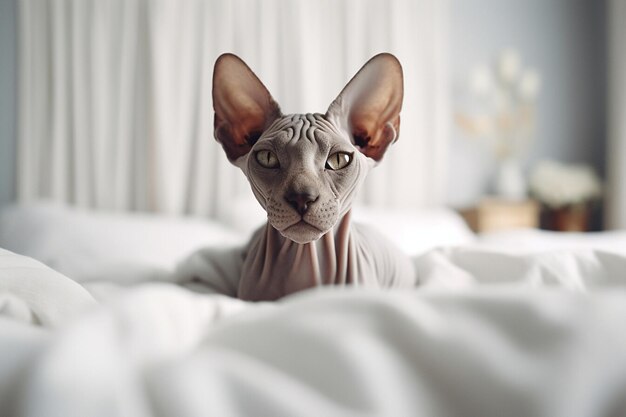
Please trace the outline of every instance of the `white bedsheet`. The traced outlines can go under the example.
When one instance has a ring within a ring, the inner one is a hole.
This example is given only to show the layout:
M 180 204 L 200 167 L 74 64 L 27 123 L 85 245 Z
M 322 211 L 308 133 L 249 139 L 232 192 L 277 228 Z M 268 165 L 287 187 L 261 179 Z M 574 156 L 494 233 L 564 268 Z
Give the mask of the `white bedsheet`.
M 528 254 L 559 250 L 584 250 L 593 249 L 613 253 L 626 254 L 626 230 L 619 230 L 599 232 L 559 232 L 531 229 L 518 229 L 520 230 L 499 231 L 482 234 L 471 246 L 515 254 L 524 253 Z
M 221 250 L 204 252 L 224 260 L 223 247 L 240 245 L 246 237 L 216 223 L 134 215 L 96 214 L 52 206 L 11 209 L 0 215 L 0 243 L 62 270 L 65 276 L 27 257 L 0 250 L 0 416 L 107 416 L 233 416 L 426 416 L 439 417 L 504 416 L 557 417 L 626 416 L 626 233 L 569 236 L 528 230 L 471 237 L 450 212 L 434 212 L 418 218 L 407 213 L 394 219 L 364 210 L 362 220 L 374 220 L 400 246 L 414 255 L 421 285 L 416 290 L 379 292 L 335 288 L 307 291 L 274 303 L 253 304 L 221 296 L 197 294 L 168 282 L 146 282 L 169 277 L 155 272 L 172 270 L 179 259 L 201 246 L 217 247 Z M 394 221 L 411 225 L 394 237 Z M 210 280 L 211 269 L 200 263 L 193 264 Z
M 461 290 L 474 287 L 478 285 L 507 284 L 513 287 L 526 288 L 555 287 L 582 292 L 593 289 L 626 288 L 626 254 L 612 251 L 606 251 L 588 248 L 556 249 L 527 252 L 513 252 L 507 247 L 498 249 L 474 246 L 466 247 L 443 248 L 431 251 L 415 259 L 419 284 L 424 288 L 441 288 Z
M 335 288 L 302 292 L 276 303 L 253 304 L 220 296 L 196 294 L 168 283 L 139 285 L 50 327 L 38 327 L 0 316 L 0 415 L 5 416 L 276 416 L 538 416 L 562 417 L 626 415 L 626 292 L 623 285 L 626 258 L 618 254 L 609 259 L 601 253 L 572 254 L 575 263 L 556 263 L 554 269 L 538 268 L 539 273 L 520 266 L 546 262 L 531 255 L 486 256 L 484 252 L 444 250 L 424 255 L 416 263 L 433 267 L 420 270 L 428 285 L 412 291 L 372 291 Z M 60 280 L 48 297 L 69 302 L 82 300 L 83 293 L 65 289 L 66 280 Z M 447 276 L 456 281 L 458 273 L 471 279 L 455 291 L 443 290 Z M 562 280 L 537 282 L 535 276 L 549 273 L 562 276 Z M 576 267 L 582 282 L 566 278 Z

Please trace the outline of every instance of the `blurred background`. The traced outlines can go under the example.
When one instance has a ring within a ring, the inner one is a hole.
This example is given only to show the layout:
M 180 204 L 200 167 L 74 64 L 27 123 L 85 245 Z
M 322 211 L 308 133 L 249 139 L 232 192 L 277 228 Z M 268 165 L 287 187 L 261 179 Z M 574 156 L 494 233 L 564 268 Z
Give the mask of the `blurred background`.
M 396 54 L 404 66 L 405 94 L 400 139 L 371 176 L 361 197 L 361 205 L 408 210 L 446 206 L 460 211 L 476 231 L 510 227 L 543 227 L 558 230 L 596 230 L 626 227 L 626 92 L 626 31 L 620 24 L 626 20 L 626 4 L 618 0 L 319 0 L 204 0 L 0 0 L 0 204 L 51 200 L 96 210 L 142 211 L 201 216 L 227 222 L 250 213 L 262 217 L 242 174 L 229 164 L 212 135 L 211 77 L 214 60 L 223 52 L 237 53 L 257 73 L 286 113 L 323 112 L 353 74 L 374 54 L 385 51 Z

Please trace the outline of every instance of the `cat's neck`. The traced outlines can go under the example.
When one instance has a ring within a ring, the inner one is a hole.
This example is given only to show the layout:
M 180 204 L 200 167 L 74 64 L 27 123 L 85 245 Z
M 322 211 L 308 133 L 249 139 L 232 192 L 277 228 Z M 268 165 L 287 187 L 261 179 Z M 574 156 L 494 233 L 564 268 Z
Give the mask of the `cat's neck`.
M 281 235 L 279 231 L 269 224 L 255 238 L 250 249 L 251 255 L 246 257 L 237 297 L 248 300 L 272 300 L 303 289 L 325 285 L 342 285 L 354 283 L 356 268 L 349 266 L 354 263 L 355 252 L 350 231 L 351 213 L 347 212 L 331 230 L 314 241 L 306 243 L 297 243 Z

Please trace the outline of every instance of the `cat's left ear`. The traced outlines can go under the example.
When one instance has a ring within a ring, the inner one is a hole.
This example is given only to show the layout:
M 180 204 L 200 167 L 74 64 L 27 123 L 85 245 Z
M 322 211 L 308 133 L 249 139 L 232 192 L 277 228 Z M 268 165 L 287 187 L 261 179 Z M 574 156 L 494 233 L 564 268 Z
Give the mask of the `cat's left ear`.
M 344 88 L 330 106 L 326 114 L 327 118 L 336 120 L 350 132 L 353 143 L 363 154 L 377 161 L 382 159 L 388 146 L 397 140 L 399 135 L 400 115 L 403 97 L 403 74 L 401 65 L 395 56 L 388 53 L 382 53 L 371 58 L 358 72 Z

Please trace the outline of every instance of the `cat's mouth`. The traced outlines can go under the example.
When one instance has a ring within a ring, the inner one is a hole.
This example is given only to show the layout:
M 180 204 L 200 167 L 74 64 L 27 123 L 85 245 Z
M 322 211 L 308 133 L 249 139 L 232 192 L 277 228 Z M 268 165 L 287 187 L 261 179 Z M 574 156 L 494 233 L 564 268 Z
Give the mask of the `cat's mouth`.
M 314 241 L 318 239 L 327 232 L 312 224 L 307 222 L 303 219 L 300 219 L 299 221 L 291 225 L 280 231 L 283 236 L 295 242 L 300 244 L 307 243 Z
M 286 228 L 286 229 L 290 229 L 295 227 L 312 228 L 320 232 L 323 232 L 320 228 L 308 222 L 303 219 L 300 220 L 294 224 Z

